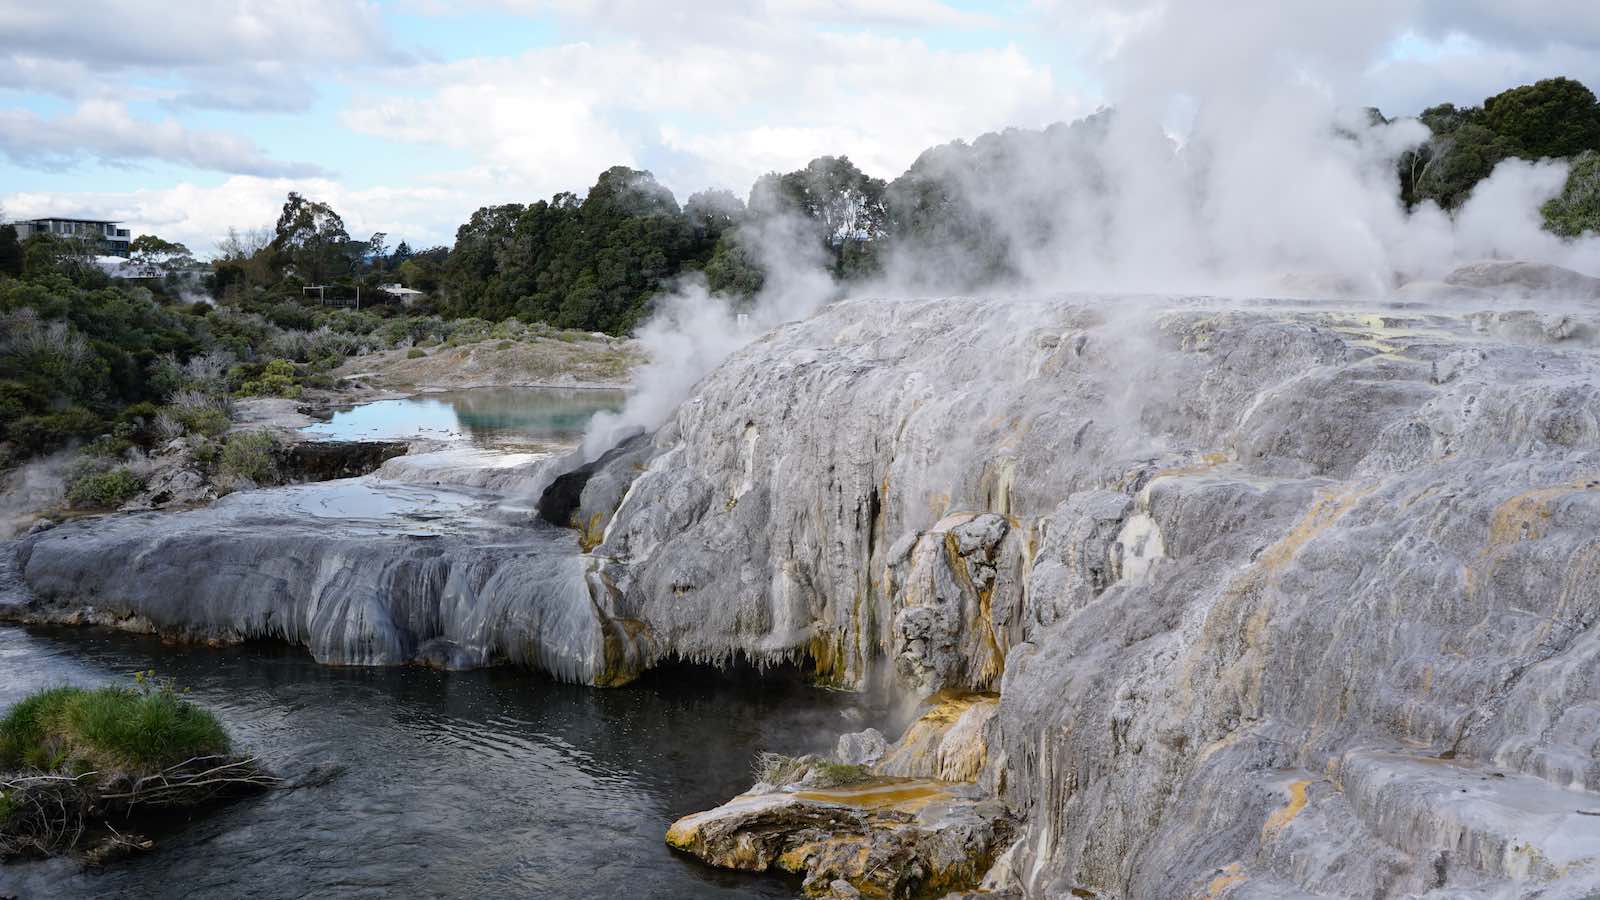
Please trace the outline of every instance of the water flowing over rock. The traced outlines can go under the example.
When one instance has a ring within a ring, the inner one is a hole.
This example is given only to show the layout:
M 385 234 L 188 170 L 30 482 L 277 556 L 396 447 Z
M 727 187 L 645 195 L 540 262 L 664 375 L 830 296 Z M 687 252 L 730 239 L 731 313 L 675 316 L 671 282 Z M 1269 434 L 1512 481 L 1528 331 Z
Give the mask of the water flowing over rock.
M 423 664 L 445 668 L 470 668 L 512 661 L 575 681 L 604 682 L 608 635 L 583 586 L 584 570 L 571 534 L 551 528 L 530 528 L 524 515 L 499 511 L 496 496 L 473 491 L 360 479 L 231 495 L 203 509 L 171 514 L 145 513 L 64 525 L 29 540 L 20 551 L 21 571 L 33 596 L 7 615 L 21 621 L 101 624 L 192 640 L 228 643 L 271 638 L 306 647 L 321 662 L 345 665 Z
M 590 553 L 531 551 L 504 521 L 432 537 L 331 538 L 309 526 L 296 538 L 213 534 L 242 520 L 189 518 L 176 536 L 140 518 L 55 529 L 22 542 L 23 571 L 40 616 L 84 608 L 209 635 L 281 635 L 341 661 L 388 662 L 429 657 L 432 640 L 463 665 L 508 658 L 597 683 L 620 683 L 659 661 L 805 660 L 824 681 L 852 688 L 883 680 L 918 696 L 988 696 L 916 739 L 916 726 L 877 763 L 998 799 L 1023 825 L 986 880 L 992 887 L 1038 897 L 1585 896 L 1600 885 L 1600 374 L 1595 310 L 1482 302 L 1468 292 L 1456 307 L 1409 298 L 1400 306 L 1098 297 L 1027 303 L 961 299 L 839 303 L 758 339 L 709 375 L 649 444 L 598 465 L 582 488 L 575 517 L 597 523 Z M 844 868 L 806 863 L 819 878 Z

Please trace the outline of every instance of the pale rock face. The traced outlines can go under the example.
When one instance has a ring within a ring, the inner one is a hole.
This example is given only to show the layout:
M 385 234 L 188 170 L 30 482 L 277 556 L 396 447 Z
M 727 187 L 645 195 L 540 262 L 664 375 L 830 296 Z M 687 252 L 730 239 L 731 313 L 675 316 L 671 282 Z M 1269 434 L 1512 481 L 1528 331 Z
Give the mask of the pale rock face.
M 809 660 L 824 678 L 849 687 L 884 679 L 911 694 L 999 691 L 998 704 L 911 755 L 925 778 L 974 778 L 1024 824 L 988 883 L 1035 897 L 1527 896 L 1582 897 L 1600 881 L 1600 639 L 1600 316 L 1586 306 L 1526 310 L 1469 296 L 1459 308 L 1083 296 L 1037 303 L 968 300 L 839 303 L 758 339 L 705 378 L 644 454 L 602 468 L 604 536 L 573 577 L 558 559 L 524 563 L 500 530 L 476 558 L 473 538 L 440 542 L 451 571 L 509 572 L 493 591 L 417 592 L 415 601 L 383 608 L 361 578 L 362 616 L 334 618 L 300 638 L 369 661 L 408 632 L 371 623 L 444 607 L 456 611 L 448 633 L 421 625 L 486 659 L 531 640 L 545 648 L 527 663 L 610 684 L 663 660 Z M 49 531 L 23 546 L 29 584 L 63 602 L 107 590 L 123 613 L 234 624 L 244 615 L 337 610 L 322 582 L 284 572 L 293 589 L 324 600 L 292 606 L 232 598 L 222 610 L 128 586 L 129 576 L 155 573 L 150 536 L 113 529 L 81 554 L 66 552 Z M 481 645 L 471 623 L 506 620 L 549 625 Z M 391 540 L 362 566 L 379 573 L 423 551 Z M 765 799 L 746 825 L 803 813 L 805 830 L 833 811 L 776 809 Z M 535 578 L 539 565 L 582 594 L 570 596 Z M 224 587 L 273 596 L 271 588 L 240 578 Z M 836 866 L 813 860 L 805 870 L 832 883 Z
M 1539 889 L 1576 898 L 1595 886 L 1600 837 L 1585 810 L 1600 810 L 1600 593 L 1600 372 L 1592 311 L 1531 314 L 1456 310 L 1087 298 L 1043 305 L 956 301 L 840 304 L 769 335 L 710 375 L 655 441 L 661 453 L 633 485 L 595 555 L 627 614 L 650 625 L 655 655 L 698 658 L 811 656 L 828 677 L 858 685 L 885 671 L 910 691 L 1000 688 L 998 715 L 984 728 L 989 784 L 1027 824 L 995 879 L 1030 896 L 1449 896 Z
M 846 765 L 872 765 L 880 760 L 888 748 L 888 743 L 884 736 L 876 728 L 868 728 L 861 732 L 849 733 L 840 736 L 836 744 L 835 757 L 839 763 Z

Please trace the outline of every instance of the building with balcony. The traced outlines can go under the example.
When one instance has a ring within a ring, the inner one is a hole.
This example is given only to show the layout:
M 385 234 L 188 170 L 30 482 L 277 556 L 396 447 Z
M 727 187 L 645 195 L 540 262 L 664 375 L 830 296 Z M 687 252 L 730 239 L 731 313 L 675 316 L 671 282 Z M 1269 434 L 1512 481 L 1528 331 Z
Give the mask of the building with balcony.
M 96 253 L 100 255 L 128 257 L 130 253 L 131 234 L 128 228 L 119 227 L 121 223 L 114 221 L 51 217 L 14 222 L 20 240 L 35 234 L 50 234 L 58 237 L 79 239 L 91 242 Z

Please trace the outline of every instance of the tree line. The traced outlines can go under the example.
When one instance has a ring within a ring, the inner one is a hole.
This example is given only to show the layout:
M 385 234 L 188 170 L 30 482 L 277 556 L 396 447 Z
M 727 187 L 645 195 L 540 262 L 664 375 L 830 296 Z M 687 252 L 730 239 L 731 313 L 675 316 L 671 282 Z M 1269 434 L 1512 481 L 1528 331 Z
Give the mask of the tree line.
M 688 274 L 699 273 L 711 290 L 738 298 L 756 294 L 770 275 L 763 263 L 774 258 L 801 258 L 847 283 L 878 275 L 899 250 L 931 262 L 922 275 L 948 289 L 972 289 L 1006 279 L 1020 256 L 1050 247 L 1073 200 L 1109 188 L 1094 150 L 1115 113 L 1107 112 L 1040 130 L 1012 129 L 928 149 L 893 182 L 866 175 L 844 156 L 822 156 L 797 171 L 762 175 L 743 199 L 724 189 L 696 192 L 682 204 L 648 172 L 619 166 L 606 169 L 582 196 L 567 191 L 543 201 L 484 206 L 457 229 L 453 246 L 414 250 L 403 241 L 391 247 L 383 232 L 358 241 L 330 205 L 291 192 L 273 228 L 227 234 L 209 282 L 214 296 L 225 302 L 298 295 L 300 285 L 327 285 L 336 293 L 397 281 L 430 295 L 421 312 L 498 321 L 511 317 L 569 328 L 624 334 L 650 314 L 654 297 Z M 1591 89 L 1569 78 L 1553 78 L 1503 91 L 1474 106 L 1436 105 L 1417 116 L 1433 132 L 1430 140 L 1399 157 L 1397 175 L 1398 200 L 1410 210 L 1429 202 L 1454 212 L 1498 163 L 1508 158 L 1569 160 L 1571 172 L 1563 191 L 1542 208 L 1547 229 L 1565 237 L 1600 230 L 1600 105 Z M 14 231 L 0 225 L 0 274 L 60 267 L 64 242 L 40 235 L 19 246 Z M 187 248 L 144 236 L 134 248 L 143 259 L 170 266 L 193 262 Z M 1077 232 L 1095 240 L 1094 222 L 1084 222 Z M 1049 178 L 1028 177 L 1041 167 Z M 1374 122 L 1389 121 L 1371 109 Z
M 798 238 L 835 277 L 844 282 L 875 276 L 895 249 L 938 251 L 925 257 L 945 260 L 937 275 L 950 287 L 971 288 L 1006 278 L 1021 245 L 1049 246 L 1062 191 L 1101 189 L 1088 148 L 1105 133 L 1111 112 L 1040 130 L 1011 129 L 929 149 L 891 183 L 866 175 L 844 156 L 816 158 L 802 170 L 760 177 L 744 201 L 725 190 L 695 193 L 681 206 L 648 172 L 619 167 L 606 170 L 584 197 L 561 193 L 547 202 L 483 207 L 461 227 L 437 274 L 436 291 L 447 314 L 546 321 L 562 326 L 623 333 L 647 315 L 654 295 L 688 272 L 701 272 L 712 290 L 743 297 L 760 290 L 765 277 L 760 246 L 775 221 L 800 222 Z M 1600 105 L 1591 89 L 1572 79 L 1554 78 L 1506 90 L 1472 107 L 1434 106 L 1417 117 L 1434 132 L 1431 139 L 1398 160 L 1398 198 L 1409 209 L 1429 201 L 1453 212 L 1504 159 L 1567 159 L 1572 169 L 1563 193 L 1543 207 L 1547 229 L 1566 237 L 1600 229 Z M 1016 183 L 1022 160 L 1042 160 L 1068 175 L 1048 187 Z

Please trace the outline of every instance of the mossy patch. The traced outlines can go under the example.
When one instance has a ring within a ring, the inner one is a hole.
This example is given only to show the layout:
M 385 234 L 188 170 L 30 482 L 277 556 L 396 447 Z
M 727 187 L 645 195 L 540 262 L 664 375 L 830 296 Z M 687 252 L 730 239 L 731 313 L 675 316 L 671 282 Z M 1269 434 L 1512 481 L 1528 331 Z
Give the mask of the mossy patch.
M 0 723 L 0 769 L 81 775 L 85 771 L 148 774 L 193 758 L 226 754 L 230 748 L 230 740 L 215 717 L 179 697 L 169 686 L 140 689 L 113 686 L 90 690 L 70 686 L 39 692 L 17 703 Z

